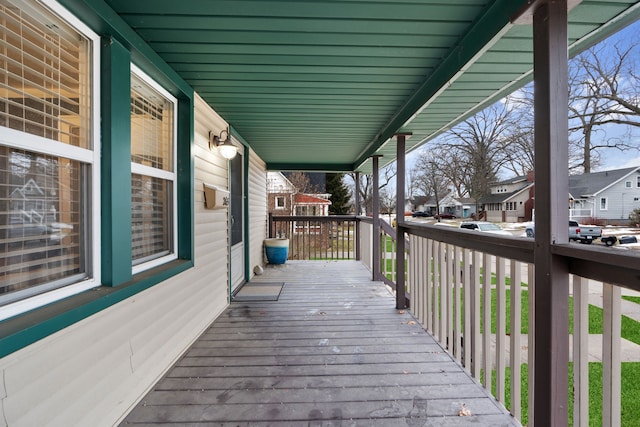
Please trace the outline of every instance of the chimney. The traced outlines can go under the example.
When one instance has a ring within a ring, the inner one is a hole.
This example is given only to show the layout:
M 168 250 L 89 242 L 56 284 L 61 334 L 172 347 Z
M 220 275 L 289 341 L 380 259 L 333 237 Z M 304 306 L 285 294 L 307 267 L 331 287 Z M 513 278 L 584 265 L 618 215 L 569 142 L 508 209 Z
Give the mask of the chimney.
M 534 182 L 535 178 L 535 172 L 531 170 L 528 171 L 526 176 L 527 182 Z

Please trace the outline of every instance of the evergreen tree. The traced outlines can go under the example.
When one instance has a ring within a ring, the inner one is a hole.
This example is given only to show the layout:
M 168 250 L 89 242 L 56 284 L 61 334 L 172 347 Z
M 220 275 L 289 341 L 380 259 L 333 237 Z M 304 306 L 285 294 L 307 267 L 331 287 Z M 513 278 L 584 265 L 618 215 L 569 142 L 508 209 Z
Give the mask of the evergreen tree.
M 351 208 L 350 197 L 350 191 L 345 185 L 343 181 L 344 174 L 338 173 L 326 175 L 326 191 L 331 194 L 330 199 L 332 204 L 329 208 L 329 214 L 336 215 L 348 214 Z

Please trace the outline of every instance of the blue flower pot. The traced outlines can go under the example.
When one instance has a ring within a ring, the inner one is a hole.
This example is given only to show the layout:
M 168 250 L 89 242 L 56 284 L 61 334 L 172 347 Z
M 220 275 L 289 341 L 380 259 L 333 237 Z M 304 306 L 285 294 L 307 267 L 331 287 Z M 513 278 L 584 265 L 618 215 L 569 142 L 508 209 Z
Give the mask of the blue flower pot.
M 288 256 L 289 243 L 289 239 L 285 238 L 269 238 L 264 241 L 266 255 L 268 260 L 269 264 L 279 265 L 285 263 Z

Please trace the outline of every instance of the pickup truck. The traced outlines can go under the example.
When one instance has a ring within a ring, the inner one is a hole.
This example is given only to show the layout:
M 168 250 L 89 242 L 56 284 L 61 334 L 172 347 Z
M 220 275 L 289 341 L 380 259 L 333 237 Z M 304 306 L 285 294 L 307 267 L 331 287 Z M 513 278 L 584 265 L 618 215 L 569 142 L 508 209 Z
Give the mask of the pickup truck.
M 578 222 L 570 220 L 569 223 L 569 240 L 578 241 L 582 243 L 589 244 L 594 240 L 602 236 L 602 228 L 598 226 L 588 225 L 580 225 Z M 535 237 L 535 229 L 534 224 L 525 228 L 526 237 Z

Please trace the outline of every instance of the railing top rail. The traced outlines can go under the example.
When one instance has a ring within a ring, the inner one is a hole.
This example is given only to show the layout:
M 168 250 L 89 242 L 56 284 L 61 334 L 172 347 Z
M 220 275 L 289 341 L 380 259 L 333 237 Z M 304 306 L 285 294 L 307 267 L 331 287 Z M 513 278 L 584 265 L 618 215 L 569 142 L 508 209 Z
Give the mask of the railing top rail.
M 570 258 L 570 272 L 579 276 L 612 284 L 633 290 L 640 291 L 640 254 L 633 251 L 626 251 L 605 247 L 596 247 L 570 243 L 566 244 L 555 244 L 551 246 L 551 253 Z
M 422 237 L 456 245 L 457 246 L 482 252 L 501 257 L 528 263 L 534 263 L 534 241 L 530 239 L 524 239 L 516 237 L 505 237 L 479 233 L 472 231 L 450 227 L 425 224 L 405 223 L 398 224 L 398 227 L 402 227 L 407 233 Z
M 600 281 L 635 290 L 640 291 L 640 254 L 632 251 L 622 251 L 615 249 L 603 247 L 595 247 L 573 243 L 566 244 L 555 244 L 551 246 L 551 253 L 567 258 L 569 262 L 569 272 L 577 276 Z M 397 226 L 404 229 L 406 233 L 451 244 L 505 258 L 533 264 L 535 240 L 515 237 L 505 237 L 479 233 L 455 228 L 425 224 L 401 223 Z
M 327 216 L 299 215 L 274 215 L 270 218 L 275 222 L 300 221 L 317 221 L 321 222 L 342 221 L 354 221 L 358 219 L 358 217 L 354 215 L 331 215 Z

